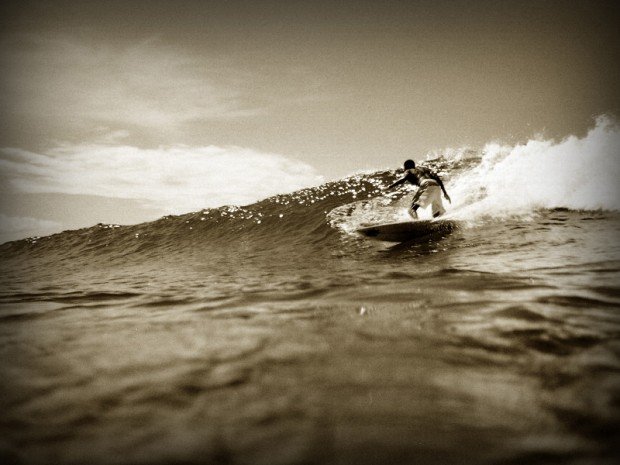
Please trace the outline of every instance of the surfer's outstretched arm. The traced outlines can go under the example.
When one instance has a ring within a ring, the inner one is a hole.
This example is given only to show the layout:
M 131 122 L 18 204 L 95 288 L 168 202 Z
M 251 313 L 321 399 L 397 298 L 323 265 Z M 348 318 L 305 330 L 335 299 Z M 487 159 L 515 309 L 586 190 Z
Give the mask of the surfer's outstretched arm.
M 439 184 L 443 192 L 445 199 L 448 200 L 449 203 L 451 203 L 451 199 L 446 190 L 443 184 L 440 179 Z
M 451 203 L 451 201 L 450 197 L 447 192 L 442 181 L 438 175 L 434 173 L 433 174 L 433 178 L 439 185 L 447 201 Z
M 392 188 L 404 183 L 406 181 L 406 177 L 403 177 L 390 185 L 386 188 L 385 189 L 385 190 L 389 190 L 392 189 Z

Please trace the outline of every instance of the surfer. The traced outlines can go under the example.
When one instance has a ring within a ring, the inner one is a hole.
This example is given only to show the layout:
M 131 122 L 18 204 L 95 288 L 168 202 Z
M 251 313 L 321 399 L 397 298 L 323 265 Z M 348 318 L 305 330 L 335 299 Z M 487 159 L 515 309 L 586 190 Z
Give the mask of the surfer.
M 442 202 L 441 193 L 442 191 L 446 200 L 451 203 L 451 200 L 440 177 L 433 171 L 425 167 L 416 167 L 415 162 L 409 159 L 404 162 L 404 176 L 386 188 L 388 190 L 409 181 L 413 185 L 419 186 L 419 188 L 412 198 L 412 203 L 408 211 L 411 217 L 418 220 L 417 210 L 421 207 L 425 209 L 428 205 L 432 205 L 432 212 L 434 219 L 445 213 L 445 209 Z

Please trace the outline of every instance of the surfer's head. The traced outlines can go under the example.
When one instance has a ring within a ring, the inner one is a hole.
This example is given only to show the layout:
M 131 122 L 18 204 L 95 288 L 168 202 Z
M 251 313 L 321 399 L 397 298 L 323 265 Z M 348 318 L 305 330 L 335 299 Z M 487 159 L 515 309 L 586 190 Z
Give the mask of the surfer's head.
M 414 169 L 415 167 L 415 163 L 413 160 L 409 159 L 404 162 L 404 168 L 405 170 Z

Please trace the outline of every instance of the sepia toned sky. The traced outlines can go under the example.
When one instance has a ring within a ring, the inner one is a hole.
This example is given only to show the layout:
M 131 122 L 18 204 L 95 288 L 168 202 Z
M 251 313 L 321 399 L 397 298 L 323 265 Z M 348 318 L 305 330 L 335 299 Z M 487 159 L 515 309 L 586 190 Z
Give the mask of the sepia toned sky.
M 5 1 L 0 8 L 0 197 L 0 241 L 105 222 L 131 223 L 228 203 L 243 204 L 359 171 L 400 165 L 405 158 L 423 159 L 428 152 L 440 152 L 447 147 L 479 146 L 493 139 L 513 143 L 539 134 L 556 138 L 585 133 L 599 114 L 619 114 L 620 9 L 614 1 L 236 1 L 50 1 Z

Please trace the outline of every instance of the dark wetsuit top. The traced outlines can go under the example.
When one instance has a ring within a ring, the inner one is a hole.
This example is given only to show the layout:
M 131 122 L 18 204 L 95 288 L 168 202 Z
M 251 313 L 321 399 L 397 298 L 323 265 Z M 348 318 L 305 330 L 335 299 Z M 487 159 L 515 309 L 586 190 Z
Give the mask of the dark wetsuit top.
M 423 167 L 417 167 L 412 169 L 406 170 L 404 177 L 404 179 L 414 185 L 421 186 L 424 181 L 434 181 L 437 185 L 442 186 L 438 176 L 434 172 L 427 168 Z

